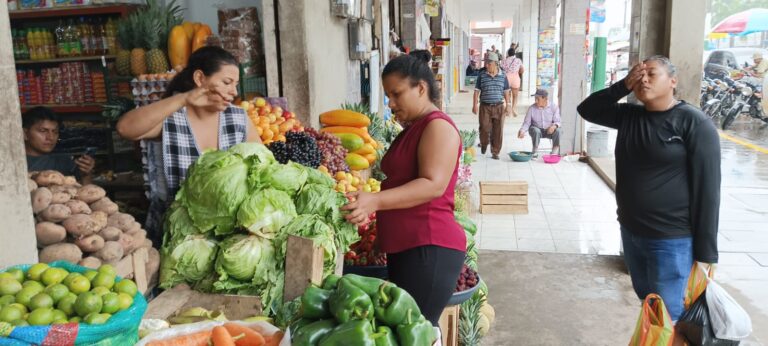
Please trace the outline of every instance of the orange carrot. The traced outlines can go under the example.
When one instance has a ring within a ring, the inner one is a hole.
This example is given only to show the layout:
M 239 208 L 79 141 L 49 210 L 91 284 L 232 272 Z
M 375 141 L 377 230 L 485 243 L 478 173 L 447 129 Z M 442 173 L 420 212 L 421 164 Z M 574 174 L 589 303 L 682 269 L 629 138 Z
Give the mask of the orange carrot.
M 213 328 L 211 335 L 212 346 L 235 346 L 235 342 L 230 334 L 227 329 L 221 326 L 217 326 Z
M 285 334 L 281 331 L 277 331 L 279 332 L 276 332 L 272 335 L 265 338 L 265 342 L 266 342 L 264 346 L 278 346 L 282 340 L 284 335 Z
M 222 326 L 224 326 L 231 336 L 241 337 L 235 341 L 235 346 L 262 346 L 265 342 L 265 338 L 259 333 L 250 328 L 244 326 L 239 324 L 233 323 L 226 323 Z
M 211 336 L 211 331 L 207 330 L 190 334 L 178 336 L 173 338 L 155 341 L 148 343 L 147 346 L 179 346 L 183 345 L 190 346 L 207 346 L 209 340 Z

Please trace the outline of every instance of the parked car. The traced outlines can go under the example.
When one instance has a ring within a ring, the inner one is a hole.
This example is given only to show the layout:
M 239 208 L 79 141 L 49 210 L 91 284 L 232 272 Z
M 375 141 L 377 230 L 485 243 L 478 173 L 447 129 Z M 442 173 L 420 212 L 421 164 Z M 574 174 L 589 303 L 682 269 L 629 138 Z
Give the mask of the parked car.
M 719 78 L 723 76 L 739 77 L 743 68 L 754 64 L 752 57 L 754 53 L 762 53 L 765 58 L 768 58 L 768 50 L 761 48 L 755 48 L 739 47 L 735 48 L 719 49 L 705 52 L 703 64 L 705 77 L 710 78 Z

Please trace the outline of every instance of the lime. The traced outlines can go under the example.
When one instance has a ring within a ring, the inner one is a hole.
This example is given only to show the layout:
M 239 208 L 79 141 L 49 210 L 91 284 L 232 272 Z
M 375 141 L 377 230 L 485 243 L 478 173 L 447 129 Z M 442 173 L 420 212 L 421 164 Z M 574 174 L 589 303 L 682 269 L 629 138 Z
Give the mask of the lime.
M 112 265 L 108 264 L 103 264 L 105 265 L 101 265 L 98 269 L 98 272 L 101 273 L 107 274 L 113 276 L 117 276 L 117 273 L 115 269 Z
M 121 307 L 119 298 L 118 293 L 106 293 L 102 298 L 102 307 L 101 312 L 106 313 L 113 314 L 120 310 L 120 306 Z
M 92 287 L 104 287 L 110 290 L 115 284 L 115 275 L 107 273 L 99 272 L 91 281 Z
M 89 270 L 82 274 L 89 280 L 89 281 L 93 279 L 98 273 L 97 271 L 93 270 Z
M 81 317 L 77 316 L 73 316 L 75 317 L 71 317 L 69 320 L 70 323 L 80 323 L 81 321 Z
M 123 279 L 115 284 L 114 291 L 118 293 L 125 293 L 132 297 L 136 295 L 138 291 L 137 286 L 132 280 L 127 279 Z
M 17 307 L 8 305 L 0 309 L 0 321 L 6 322 L 10 322 L 18 319 L 22 319 L 26 311 L 21 310 Z
M 49 268 L 44 271 L 41 277 L 42 282 L 47 286 L 60 283 L 67 277 L 69 273 L 65 270 L 60 268 Z
M 103 324 L 107 322 L 111 316 L 111 314 L 103 313 L 91 313 L 84 318 L 84 321 L 89 324 Z
M 26 320 L 22 319 L 19 319 L 15 320 L 10 322 L 10 323 L 15 326 L 29 326 L 29 324 Z
M 31 325 L 35 326 L 50 325 L 53 321 L 54 314 L 53 309 L 49 308 L 39 308 L 32 311 L 27 318 L 27 322 Z
M 21 283 L 17 281 L 12 277 L 6 277 L 4 278 L 0 278 L 0 295 L 14 295 L 19 292 L 23 288 Z
M 16 308 L 22 311 L 26 314 L 29 311 L 27 307 L 21 304 L 17 303 L 12 303 L 14 304 L 10 304 L 7 306 L 11 306 Z
M 22 285 L 23 288 L 27 288 L 31 287 L 35 289 L 38 293 L 43 291 L 45 287 L 43 284 L 37 281 L 27 280 L 29 281 L 25 281 Z
M 1 274 L 0 272 L 0 281 L 4 280 L 5 279 L 10 279 L 18 281 L 14 275 L 10 273 L 6 272 L 2 272 Z
M 53 309 L 53 321 L 58 321 L 62 320 L 67 321 L 67 317 L 68 318 L 66 313 L 62 311 L 57 309 Z
M 68 286 L 70 283 L 74 278 L 83 276 L 82 274 L 75 272 L 68 274 L 62 282 L 63 284 Z
M 53 299 L 54 303 L 56 303 L 65 296 L 70 293 L 68 288 L 64 285 L 59 283 L 60 284 L 55 284 L 47 287 L 43 292 L 47 294 Z
M 118 297 L 120 304 L 120 311 L 127 309 L 133 304 L 133 297 L 128 295 L 124 293 L 120 293 L 119 292 Z
M 35 310 L 41 308 L 52 308 L 54 304 L 54 301 L 52 297 L 46 293 L 39 293 L 33 297 L 28 305 L 30 310 Z
M 21 304 L 25 306 L 29 305 L 30 302 L 33 297 L 40 293 L 42 293 L 43 289 L 38 290 L 37 287 L 28 287 L 24 288 L 15 295 L 15 302 Z
M 101 311 L 102 305 L 102 300 L 100 296 L 92 292 L 87 292 L 79 295 L 74 305 L 75 312 L 80 316 L 83 317 L 91 313 L 97 313 Z
M 15 279 L 20 282 L 23 282 L 25 277 L 24 273 L 21 269 L 15 268 L 11 269 L 9 269 L 9 270 L 5 272 L 8 273 L 14 276 Z
M 72 279 L 67 285 L 67 286 L 72 293 L 78 294 L 88 292 L 91 288 L 91 282 L 84 276 L 80 275 Z
M 4 307 L 3 306 L 11 304 L 15 302 L 15 297 L 12 295 L 5 295 L 1 297 L 0 298 L 0 308 Z
M 58 310 L 62 311 L 68 316 L 74 315 L 75 311 L 74 309 L 74 305 L 77 299 L 77 296 L 73 294 L 69 294 L 61 299 L 56 306 Z
M 33 265 L 32 265 L 27 272 L 27 277 L 29 280 L 40 281 L 42 273 L 45 271 L 50 267 L 47 264 L 43 263 L 38 263 Z
M 100 287 L 96 287 L 91 290 L 91 292 L 97 294 L 98 296 L 102 296 L 108 293 L 110 293 L 110 290 L 105 287 L 101 287 L 100 285 Z

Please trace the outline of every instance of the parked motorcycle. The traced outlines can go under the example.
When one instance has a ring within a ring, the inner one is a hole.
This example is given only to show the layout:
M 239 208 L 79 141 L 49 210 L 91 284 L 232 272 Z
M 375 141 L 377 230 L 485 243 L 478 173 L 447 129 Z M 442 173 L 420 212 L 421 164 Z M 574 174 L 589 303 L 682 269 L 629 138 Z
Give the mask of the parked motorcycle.
M 731 125 L 737 116 L 743 113 L 749 114 L 751 117 L 762 121 L 768 123 L 768 118 L 765 113 L 761 104 L 762 100 L 762 87 L 759 80 L 744 79 L 744 81 L 736 82 L 732 88 L 733 92 L 731 93 L 734 97 L 733 105 L 728 108 L 722 122 L 722 129 L 725 130 Z
M 724 77 L 721 79 L 706 79 L 708 85 L 705 92 L 702 93 L 702 104 L 701 108 L 703 112 L 713 119 L 719 117 L 733 106 L 735 95 L 739 93 L 735 88 L 735 81 L 728 77 Z

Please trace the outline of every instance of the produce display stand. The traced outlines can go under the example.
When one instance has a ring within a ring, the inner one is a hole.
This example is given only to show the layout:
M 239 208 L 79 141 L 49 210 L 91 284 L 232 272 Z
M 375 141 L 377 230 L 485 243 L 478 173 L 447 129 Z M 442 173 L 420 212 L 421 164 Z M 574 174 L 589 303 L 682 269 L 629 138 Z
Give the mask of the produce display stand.
M 140 248 L 121 259 L 115 266 L 118 276 L 125 278 L 132 279 L 136 284 L 139 290 L 142 294 L 146 294 L 149 289 L 154 286 L 155 283 L 149 282 L 153 279 L 147 276 L 146 267 L 148 260 L 149 260 L 147 248 Z
M 453 305 L 445 308 L 439 319 L 439 325 L 442 332 L 442 346 L 459 346 L 459 338 L 458 334 L 459 322 L 460 305 Z
M 179 312 L 191 307 L 200 307 L 210 310 L 222 311 L 229 320 L 237 320 L 259 315 L 263 312 L 260 297 L 252 296 L 202 293 L 192 290 L 187 284 L 181 284 L 160 294 L 148 304 L 148 308 L 144 316 L 145 319 L 161 319 L 166 320 Z M 290 236 L 287 241 L 284 295 L 285 301 L 292 300 L 304 293 L 305 289 L 312 284 L 320 285 L 323 278 L 323 248 L 314 245 L 313 241 L 304 237 Z

